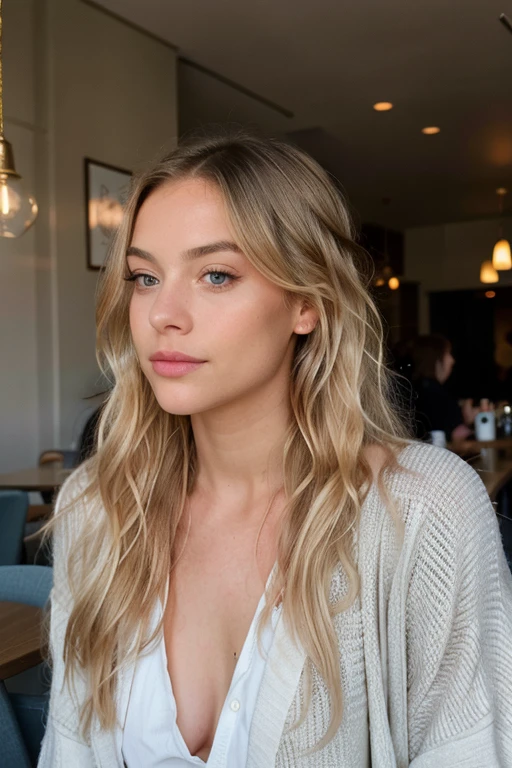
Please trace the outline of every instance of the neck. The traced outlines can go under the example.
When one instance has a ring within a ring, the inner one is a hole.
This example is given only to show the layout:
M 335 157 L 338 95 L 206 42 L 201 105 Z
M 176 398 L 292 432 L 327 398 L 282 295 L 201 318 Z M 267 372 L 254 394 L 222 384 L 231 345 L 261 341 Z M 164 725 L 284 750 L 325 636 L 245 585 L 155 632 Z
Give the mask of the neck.
M 220 501 L 229 508 L 231 504 L 238 509 L 251 509 L 268 499 L 283 483 L 282 455 L 287 429 L 290 419 L 290 407 L 287 393 L 263 391 L 249 401 L 232 403 L 227 407 L 210 412 L 193 415 L 191 419 L 197 453 L 198 469 L 195 491 L 209 500 Z

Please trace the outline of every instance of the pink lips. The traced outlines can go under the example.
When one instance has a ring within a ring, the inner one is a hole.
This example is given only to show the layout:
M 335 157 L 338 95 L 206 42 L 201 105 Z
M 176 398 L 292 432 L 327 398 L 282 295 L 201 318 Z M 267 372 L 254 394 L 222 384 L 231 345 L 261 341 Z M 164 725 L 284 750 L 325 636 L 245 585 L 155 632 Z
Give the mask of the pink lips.
M 149 360 L 152 362 L 153 370 L 158 374 L 167 377 L 180 377 L 195 370 L 201 366 L 205 361 L 177 352 L 168 352 L 160 351 L 150 356 Z

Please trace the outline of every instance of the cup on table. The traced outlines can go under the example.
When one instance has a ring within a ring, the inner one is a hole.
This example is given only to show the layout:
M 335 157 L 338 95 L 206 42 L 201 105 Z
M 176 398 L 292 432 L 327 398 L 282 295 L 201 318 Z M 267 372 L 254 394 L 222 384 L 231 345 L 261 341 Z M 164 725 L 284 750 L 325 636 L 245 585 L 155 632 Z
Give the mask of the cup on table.
M 474 424 L 476 437 L 477 441 L 491 441 L 496 439 L 496 424 L 495 413 L 492 411 L 481 411 L 476 415 Z
M 438 447 L 446 448 L 447 441 L 446 440 L 446 433 L 442 430 L 434 430 L 430 432 L 431 442 L 434 445 Z

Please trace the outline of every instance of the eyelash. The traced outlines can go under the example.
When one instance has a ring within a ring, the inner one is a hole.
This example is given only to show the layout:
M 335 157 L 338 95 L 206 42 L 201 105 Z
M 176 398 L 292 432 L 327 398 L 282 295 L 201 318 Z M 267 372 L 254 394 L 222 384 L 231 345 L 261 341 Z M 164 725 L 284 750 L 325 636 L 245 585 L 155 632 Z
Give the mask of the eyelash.
M 237 276 L 225 270 L 210 269 L 201 276 L 202 277 L 211 274 L 226 276 L 230 278 L 230 281 L 224 284 L 220 285 L 209 284 L 209 288 L 215 291 L 219 291 L 225 289 L 233 282 L 240 278 Z M 157 280 L 153 276 L 145 273 L 130 273 L 129 276 L 124 278 L 125 281 L 134 283 L 140 290 L 147 290 L 155 286 L 145 286 L 138 283 L 138 278 L 148 277 Z

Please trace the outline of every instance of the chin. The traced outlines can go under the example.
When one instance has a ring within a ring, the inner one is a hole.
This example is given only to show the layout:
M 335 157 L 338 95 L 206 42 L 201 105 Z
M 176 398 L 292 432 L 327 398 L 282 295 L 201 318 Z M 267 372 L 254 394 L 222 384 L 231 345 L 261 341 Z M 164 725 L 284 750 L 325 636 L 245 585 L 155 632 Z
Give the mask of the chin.
M 153 388 L 156 399 L 162 410 L 170 414 L 180 416 L 190 416 L 197 413 L 209 410 L 213 405 L 209 402 L 205 402 L 204 398 L 196 397 L 192 397 L 184 393 L 175 393 L 158 391 L 159 387 Z
M 162 410 L 170 414 L 180 416 L 189 416 L 196 412 L 194 405 L 188 398 L 184 398 L 170 397 L 167 393 L 167 396 L 159 396 L 155 391 L 155 395 L 158 403 Z

